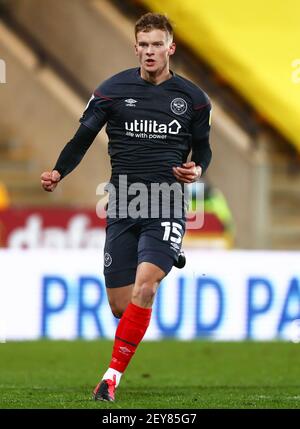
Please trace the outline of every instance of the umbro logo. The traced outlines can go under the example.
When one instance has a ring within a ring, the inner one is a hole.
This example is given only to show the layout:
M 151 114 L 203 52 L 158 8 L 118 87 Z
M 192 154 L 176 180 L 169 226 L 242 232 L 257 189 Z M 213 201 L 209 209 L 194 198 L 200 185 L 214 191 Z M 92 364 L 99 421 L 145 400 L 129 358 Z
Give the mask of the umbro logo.
M 131 349 L 130 351 L 127 347 L 119 347 L 120 352 L 126 355 L 129 355 L 131 353 Z
M 132 98 L 128 98 L 130 99 L 126 99 L 125 102 L 127 104 L 124 104 L 128 107 L 135 107 L 135 105 L 137 102 L 138 101 Z

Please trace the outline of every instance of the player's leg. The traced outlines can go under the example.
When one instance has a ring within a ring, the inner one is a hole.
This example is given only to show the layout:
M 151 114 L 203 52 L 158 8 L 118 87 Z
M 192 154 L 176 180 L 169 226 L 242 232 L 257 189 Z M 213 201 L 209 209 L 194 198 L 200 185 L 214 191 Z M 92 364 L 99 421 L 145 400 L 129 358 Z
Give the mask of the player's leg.
M 120 321 L 116 331 L 115 339 L 110 367 L 123 374 L 145 334 L 150 322 L 154 298 L 159 285 L 161 281 L 167 273 L 158 266 L 152 263 L 146 262 L 141 262 L 138 266 L 136 276 L 136 280 L 133 288 L 131 301 L 128 305 Z M 170 263 L 170 270 L 172 265 L 172 260 Z
M 132 292 L 132 298 L 125 311 L 120 321 L 116 332 L 111 361 L 108 369 L 94 391 L 94 396 L 96 400 L 101 400 L 114 401 L 115 390 L 119 383 L 121 378 L 136 350 L 138 346 L 145 334 L 150 322 L 153 300 L 160 282 L 164 278 L 166 274 L 161 268 L 152 263 L 142 262 L 138 265 L 136 279 Z M 171 270 L 174 261 L 170 260 L 169 265 Z
M 168 268 L 164 270 L 159 267 L 154 263 L 146 262 L 141 262 L 138 266 L 137 270 L 136 279 L 132 292 L 132 296 L 131 301 L 134 305 L 147 309 L 151 309 L 154 301 L 155 295 L 161 281 L 166 275 L 170 270 Z
M 152 311 L 152 307 L 157 290 L 161 281 L 172 269 L 174 262 L 173 255 L 168 252 L 165 244 L 153 243 L 150 236 L 140 236 L 138 257 L 139 261 L 137 269 L 135 282 L 132 291 L 132 297 L 121 319 L 116 332 L 115 339 L 110 367 L 123 374 L 134 354 L 139 344 L 142 340 L 147 330 L 150 323 Z
M 157 219 L 144 222 L 139 239 L 138 250 L 138 265 L 135 282 L 132 292 L 132 298 L 125 311 L 117 327 L 111 362 L 110 361 L 109 369 L 105 375 L 104 380 L 99 387 L 99 394 L 97 399 L 113 400 L 117 381 L 125 371 L 137 348 L 144 336 L 146 332 L 150 322 L 152 310 L 152 306 L 156 292 L 161 281 L 168 273 L 172 268 L 179 252 L 184 231 L 184 222 L 162 221 Z
M 108 369 L 103 375 L 101 381 L 97 385 L 93 391 L 94 399 L 97 400 L 113 401 L 116 388 L 120 382 L 123 372 L 124 371 L 117 371 L 111 363 Z M 109 302 L 112 312 L 116 318 L 121 318 L 131 300 L 132 292 L 134 284 L 131 284 L 126 286 L 113 288 L 108 286 L 106 289 Z
M 121 318 L 126 308 L 130 302 L 136 274 L 137 264 L 137 251 L 138 241 L 136 229 L 132 221 L 127 219 L 123 219 L 113 223 L 109 223 L 106 232 L 106 240 L 104 250 L 104 273 L 108 300 L 113 314 L 116 318 Z M 121 379 L 122 373 L 111 367 L 111 364 L 94 390 L 94 400 L 114 400 L 114 392 Z

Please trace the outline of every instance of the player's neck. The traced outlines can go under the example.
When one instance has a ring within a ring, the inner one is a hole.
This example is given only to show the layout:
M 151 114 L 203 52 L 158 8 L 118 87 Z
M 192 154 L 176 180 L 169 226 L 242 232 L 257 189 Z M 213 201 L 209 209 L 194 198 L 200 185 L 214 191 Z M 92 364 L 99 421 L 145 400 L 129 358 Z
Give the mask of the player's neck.
M 152 73 L 145 70 L 141 68 L 141 71 L 140 71 L 142 79 L 146 80 L 155 85 L 158 85 L 172 77 L 172 74 L 169 68 L 162 70 L 164 71 L 159 71 Z

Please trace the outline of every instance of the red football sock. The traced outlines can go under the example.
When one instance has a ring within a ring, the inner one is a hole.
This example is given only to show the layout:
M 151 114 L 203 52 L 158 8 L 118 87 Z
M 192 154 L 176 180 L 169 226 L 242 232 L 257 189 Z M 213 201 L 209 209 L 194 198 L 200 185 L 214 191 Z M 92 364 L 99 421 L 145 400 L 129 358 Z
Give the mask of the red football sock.
M 131 303 L 127 307 L 120 321 L 116 331 L 112 357 L 109 367 L 123 373 L 125 370 L 135 352 L 137 347 L 144 336 L 150 322 L 152 308 L 143 308 Z

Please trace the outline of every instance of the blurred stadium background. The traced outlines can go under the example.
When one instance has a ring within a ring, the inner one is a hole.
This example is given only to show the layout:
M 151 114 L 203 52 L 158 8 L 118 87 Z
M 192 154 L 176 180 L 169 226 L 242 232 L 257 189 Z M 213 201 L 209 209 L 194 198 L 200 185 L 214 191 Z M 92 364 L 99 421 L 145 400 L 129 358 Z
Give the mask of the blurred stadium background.
M 171 63 L 171 69 L 199 84 L 211 97 L 213 107 L 211 141 L 213 160 L 204 179 L 206 192 L 204 225 L 201 229 L 187 231 L 184 246 L 188 262 L 183 270 L 174 269 L 161 286 L 155 303 L 154 314 L 146 339 L 161 341 L 165 339 L 241 341 L 248 340 L 295 342 L 300 341 L 300 275 L 299 271 L 300 243 L 300 25 L 300 6 L 297 0 L 276 1 L 202 0 L 23 0 L 0 0 L 0 320 L 1 353 L 13 340 L 64 339 L 113 339 L 116 322 L 108 308 L 102 271 L 102 251 L 105 221 L 96 216 L 95 208 L 100 196 L 96 195 L 97 185 L 108 180 L 110 171 L 105 132 L 101 132 L 78 168 L 62 182 L 53 194 L 42 192 L 39 179 L 41 172 L 52 168 L 62 148 L 78 128 L 78 121 L 93 90 L 102 81 L 118 71 L 135 66 L 133 24 L 139 16 L 148 10 L 166 13 L 175 24 L 175 40 L 178 46 Z M 293 351 L 299 355 L 298 344 Z

